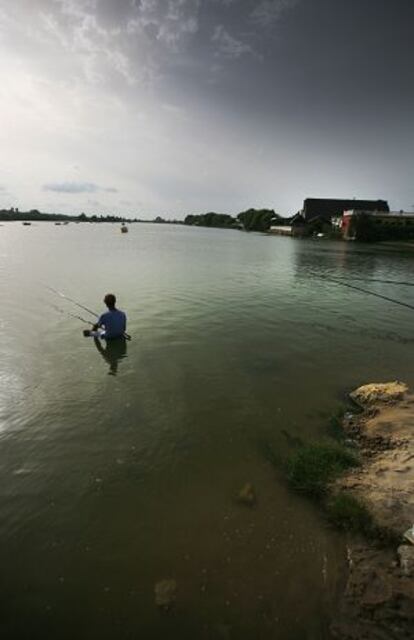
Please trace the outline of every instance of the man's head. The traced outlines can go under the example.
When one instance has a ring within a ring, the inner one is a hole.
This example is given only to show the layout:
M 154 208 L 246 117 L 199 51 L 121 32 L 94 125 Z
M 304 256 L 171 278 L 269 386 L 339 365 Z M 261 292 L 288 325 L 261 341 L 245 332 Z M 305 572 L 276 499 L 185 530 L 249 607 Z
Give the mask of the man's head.
M 115 308 L 116 300 L 115 294 L 107 293 L 104 298 L 104 302 L 109 309 L 111 309 Z

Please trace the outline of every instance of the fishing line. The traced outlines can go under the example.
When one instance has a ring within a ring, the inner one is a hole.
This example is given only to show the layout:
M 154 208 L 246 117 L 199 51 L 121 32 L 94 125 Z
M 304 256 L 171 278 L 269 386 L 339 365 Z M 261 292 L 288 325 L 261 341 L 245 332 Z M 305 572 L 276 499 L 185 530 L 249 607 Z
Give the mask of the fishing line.
M 71 317 L 79 320 L 84 323 L 89 325 L 90 326 L 94 324 L 90 321 L 89 321 L 78 315 L 72 314 L 72 313 L 62 309 L 59 307 L 51 303 L 51 307 L 60 313 Z
M 71 302 L 80 308 L 86 311 L 95 317 L 99 317 L 99 314 L 91 310 L 68 296 L 67 296 L 61 292 L 47 285 L 44 285 L 46 288 L 55 293 L 64 299 Z
M 322 279 L 333 282 L 352 289 L 371 295 L 399 305 L 414 310 L 414 305 L 409 304 L 377 293 L 354 285 L 351 285 L 338 279 L 323 275 L 319 275 L 315 273 L 311 274 Z
M 408 286 L 414 286 L 413 282 L 402 281 L 398 281 L 382 279 L 370 278 L 352 277 L 352 280 L 354 280 L 366 282 L 373 282 L 387 284 L 392 284 Z M 344 279 L 349 279 L 349 276 L 337 276 L 337 278 L 341 280 Z

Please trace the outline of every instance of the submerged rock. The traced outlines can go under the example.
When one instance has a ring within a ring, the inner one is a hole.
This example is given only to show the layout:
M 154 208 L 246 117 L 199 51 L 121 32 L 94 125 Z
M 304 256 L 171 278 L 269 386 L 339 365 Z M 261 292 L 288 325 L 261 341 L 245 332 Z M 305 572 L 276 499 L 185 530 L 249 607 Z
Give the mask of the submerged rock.
M 251 483 L 246 483 L 240 490 L 237 498 L 239 503 L 249 506 L 254 506 L 257 502 L 255 491 Z
M 173 579 L 163 579 L 155 584 L 154 590 L 155 594 L 155 605 L 164 611 L 169 611 L 174 605 L 176 600 L 177 588 L 177 582 Z

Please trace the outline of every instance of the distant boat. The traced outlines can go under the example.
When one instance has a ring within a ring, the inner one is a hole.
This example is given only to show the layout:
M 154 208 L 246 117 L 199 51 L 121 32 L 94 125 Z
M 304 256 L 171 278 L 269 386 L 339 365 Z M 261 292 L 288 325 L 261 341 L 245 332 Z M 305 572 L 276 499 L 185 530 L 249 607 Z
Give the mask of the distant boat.
M 59 225 L 61 225 L 61 222 L 55 222 L 54 224 L 58 226 Z
M 22 222 L 23 226 L 31 226 L 31 222 Z
M 126 223 L 122 223 L 121 230 L 122 233 L 128 233 L 128 227 L 124 224 Z

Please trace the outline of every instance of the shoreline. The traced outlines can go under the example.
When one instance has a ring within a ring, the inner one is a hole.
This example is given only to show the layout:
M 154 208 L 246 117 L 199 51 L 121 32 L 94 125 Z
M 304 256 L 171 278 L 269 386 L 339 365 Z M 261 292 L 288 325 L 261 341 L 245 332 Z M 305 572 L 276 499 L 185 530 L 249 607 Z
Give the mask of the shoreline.
M 349 394 L 362 413 L 346 413 L 342 425 L 345 435 L 359 451 L 362 464 L 349 470 L 331 485 L 330 490 L 333 494 L 344 491 L 363 503 L 372 517 L 378 536 L 370 540 L 355 534 L 350 536 L 347 544 L 348 576 L 335 619 L 331 627 L 334 637 L 340 640 L 387 640 L 412 637 L 414 626 L 414 546 L 403 534 L 414 524 L 414 394 L 410 394 L 406 385 L 399 382 L 368 384 Z

